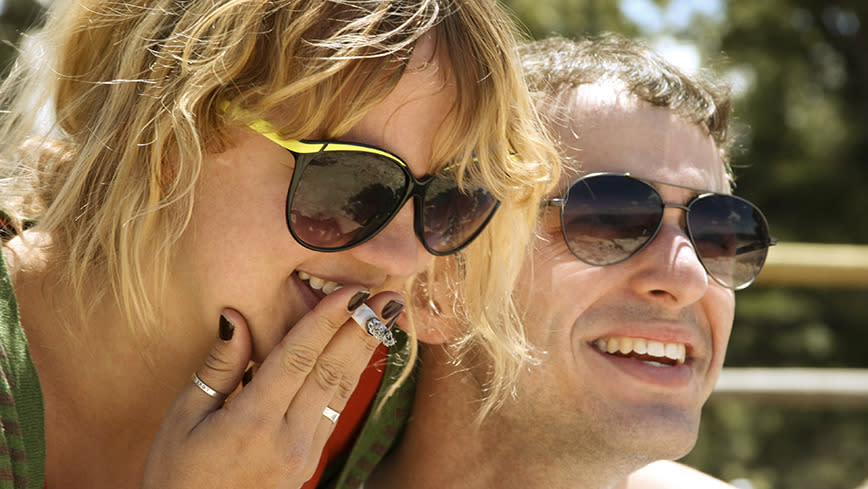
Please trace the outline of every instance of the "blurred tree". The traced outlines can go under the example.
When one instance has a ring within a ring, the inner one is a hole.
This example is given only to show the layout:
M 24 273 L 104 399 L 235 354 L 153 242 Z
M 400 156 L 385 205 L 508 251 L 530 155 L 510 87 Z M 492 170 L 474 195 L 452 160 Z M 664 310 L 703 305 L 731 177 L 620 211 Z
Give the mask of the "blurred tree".
M 25 30 L 39 22 L 41 14 L 44 12 L 44 8 L 34 0 L 0 0 L 0 42 L 0 76 L 5 76 L 9 71 L 10 64 L 17 53 L 16 44 L 21 35 Z
M 736 103 L 743 148 L 735 161 L 739 178 L 739 193 L 749 196 L 766 212 L 775 233 L 784 240 L 868 244 L 868 164 L 868 49 L 868 3 L 862 1 L 790 0 L 732 0 L 727 3 L 727 21 L 722 24 L 720 49 L 728 55 L 728 62 L 752 82 Z M 868 478 L 868 410 L 861 408 L 782 406 L 735 406 L 711 403 L 705 412 L 701 443 L 686 461 L 726 478 L 747 477 L 756 489 L 785 488 L 853 489 Z M 736 323 L 726 364 L 733 366 L 868 367 L 868 309 L 865 290 L 764 289 L 759 287 L 739 293 Z
M 576 37 L 583 34 L 598 34 L 605 31 L 613 31 L 620 32 L 626 35 L 634 35 L 638 34 L 637 26 L 625 19 L 621 13 L 617 2 L 609 0 L 511 0 L 505 2 L 515 13 L 519 20 L 529 31 L 534 38 L 539 38 L 556 34 L 568 37 Z

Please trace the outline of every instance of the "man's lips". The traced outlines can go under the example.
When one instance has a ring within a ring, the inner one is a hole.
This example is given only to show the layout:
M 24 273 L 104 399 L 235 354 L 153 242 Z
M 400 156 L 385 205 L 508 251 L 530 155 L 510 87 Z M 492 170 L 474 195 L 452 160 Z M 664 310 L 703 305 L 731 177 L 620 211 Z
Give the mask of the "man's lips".
M 674 342 L 664 342 L 652 339 L 638 337 L 618 336 L 609 336 L 596 339 L 593 344 L 599 351 L 611 355 L 631 358 L 657 365 L 677 365 L 682 364 L 686 361 L 687 347 L 684 343 Z
M 647 360 L 640 357 L 623 356 L 618 354 L 610 354 L 602 352 L 591 344 L 590 349 L 596 354 L 591 355 L 603 361 L 594 361 L 590 363 L 593 375 L 609 379 L 612 385 L 617 385 L 619 389 L 625 389 L 627 385 L 622 381 L 615 382 L 612 376 L 614 372 L 620 372 L 639 382 L 644 385 L 655 386 L 655 388 L 674 389 L 680 390 L 688 386 L 693 375 L 693 364 L 689 359 L 684 363 L 663 363 L 656 360 Z
M 644 334 L 633 327 L 636 331 L 604 335 L 586 344 L 592 353 L 591 358 L 598 358 L 590 364 L 594 374 L 603 377 L 609 377 L 615 372 L 621 372 L 642 383 L 668 389 L 683 389 L 690 383 L 699 365 L 694 357 L 694 338 L 689 338 L 690 334 L 683 332 L 677 333 L 671 330 L 654 334 L 650 328 Z

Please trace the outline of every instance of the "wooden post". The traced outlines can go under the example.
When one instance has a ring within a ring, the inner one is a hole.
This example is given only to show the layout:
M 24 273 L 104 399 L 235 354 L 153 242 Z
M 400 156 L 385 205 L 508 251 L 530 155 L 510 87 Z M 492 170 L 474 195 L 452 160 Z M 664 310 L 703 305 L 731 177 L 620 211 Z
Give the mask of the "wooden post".
M 852 288 L 868 288 L 868 245 L 817 244 L 813 243 L 791 243 L 783 242 L 770 248 L 766 265 L 756 281 L 756 286 L 787 286 L 821 288 L 845 287 Z
M 808 368 L 724 368 L 710 400 L 731 399 L 760 401 L 786 405 L 803 404 L 812 404 L 832 407 L 845 406 L 868 405 L 868 369 Z

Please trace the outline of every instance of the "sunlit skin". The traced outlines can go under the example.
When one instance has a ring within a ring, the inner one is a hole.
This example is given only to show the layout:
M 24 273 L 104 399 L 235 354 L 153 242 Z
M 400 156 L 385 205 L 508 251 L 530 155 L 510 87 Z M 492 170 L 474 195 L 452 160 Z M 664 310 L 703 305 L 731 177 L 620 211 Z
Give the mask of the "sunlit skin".
M 649 470 L 625 478 L 655 460 L 681 457 L 695 444 L 701 409 L 719 376 L 733 319 L 734 294 L 708 277 L 685 232 L 683 210 L 667 208 L 659 234 L 643 251 L 621 264 L 605 267 L 589 266 L 572 255 L 561 236 L 558 207 L 546 208 L 532 259 L 525 265 L 517 295 L 528 337 L 535 347 L 539 362 L 522 371 L 511 396 L 486 417 L 478 429 L 467 429 L 484 392 L 480 383 L 486 372 L 484 364 L 471 362 L 457 372 L 446 350 L 435 347 L 424 348 L 413 414 L 398 451 L 377 470 L 367 485 L 370 489 L 411 486 L 419 488 L 525 488 L 529 487 L 620 488 L 658 487 L 660 473 Z M 568 91 L 553 105 L 562 107 L 550 118 L 561 122 L 556 134 L 567 155 L 580 170 L 567 171 L 554 198 L 578 175 L 587 172 L 622 172 L 708 191 L 729 192 L 726 173 L 713 140 L 699 127 L 682 121 L 667 110 L 643 105 L 609 85 Z M 607 336 L 627 336 L 686 345 L 687 361 L 679 366 L 657 366 L 601 353 L 592 343 Z M 699 192 L 662 185 L 658 188 L 666 202 L 686 203 Z M 449 341 L 449 326 L 441 320 L 423 331 L 439 331 L 442 338 L 421 337 L 425 342 Z
M 673 208 L 666 209 L 662 228 L 654 240 L 641 253 L 618 265 L 598 267 L 585 264 L 571 255 L 561 235 L 558 208 L 545 210 L 541 238 L 522 282 L 526 287 L 521 295 L 526 306 L 525 320 L 532 342 L 541 351 L 542 364 L 523 377 L 516 400 L 495 415 L 512 424 L 522 424 L 529 446 L 538 445 L 540 439 L 571 460 L 631 460 L 638 464 L 662 458 L 676 458 L 686 453 L 695 443 L 701 410 L 719 376 L 733 320 L 734 293 L 713 281 L 704 270 L 684 230 L 684 211 Z M 643 105 L 606 87 L 586 86 L 562 96 L 569 124 L 558 126 L 557 134 L 567 156 L 580 169 L 569 171 L 560 188 L 587 172 L 628 172 L 634 175 L 708 191 L 728 193 L 726 174 L 712 139 L 697 126 L 687 124 L 667 110 Z M 598 339 L 612 336 L 638 338 L 687 345 L 687 361 L 681 366 L 659 367 L 602 353 L 592 344 Z M 666 202 L 685 204 L 699 192 L 663 185 L 657 186 Z

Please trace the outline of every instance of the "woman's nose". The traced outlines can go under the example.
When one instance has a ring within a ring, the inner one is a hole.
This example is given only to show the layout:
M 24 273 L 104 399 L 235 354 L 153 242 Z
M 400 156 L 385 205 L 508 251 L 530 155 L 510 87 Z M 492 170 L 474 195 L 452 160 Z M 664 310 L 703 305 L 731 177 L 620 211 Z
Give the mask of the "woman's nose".
M 407 202 L 387 226 L 371 239 L 364 243 L 351 249 L 350 253 L 357 259 L 376 267 L 393 276 L 408 276 L 420 271 L 432 256 L 425 250 L 414 232 L 414 208 L 412 200 Z

